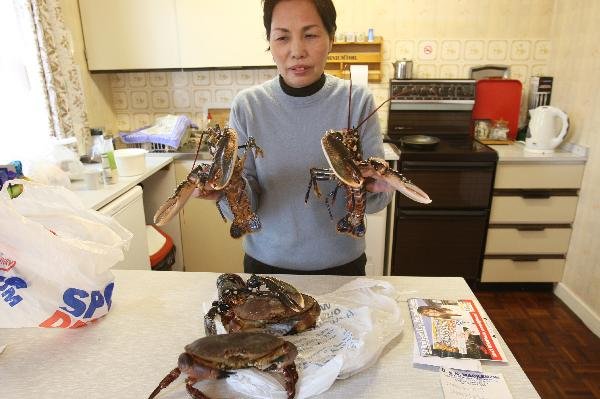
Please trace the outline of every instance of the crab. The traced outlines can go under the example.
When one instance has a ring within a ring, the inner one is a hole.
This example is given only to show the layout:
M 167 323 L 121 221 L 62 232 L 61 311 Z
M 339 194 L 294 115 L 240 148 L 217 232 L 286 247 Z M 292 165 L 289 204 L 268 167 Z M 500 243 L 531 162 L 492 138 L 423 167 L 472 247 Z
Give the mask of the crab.
M 286 335 L 298 333 L 308 329 L 314 327 L 320 314 L 320 306 L 314 298 L 306 294 L 301 293 L 291 285 L 283 281 L 270 276 L 261 276 L 253 274 L 246 282 L 238 275 L 226 273 L 219 276 L 217 280 L 218 300 L 212 303 L 212 307 L 205 316 L 204 321 L 206 334 L 216 334 L 215 316 L 218 314 L 224 327 L 227 332 L 250 331 L 263 331 L 278 335 Z
M 298 353 L 295 345 L 271 334 L 255 332 L 239 332 L 241 333 L 215 335 L 203 337 L 185 346 L 185 352 L 179 355 L 178 364 L 159 384 L 150 395 L 149 399 L 156 397 L 160 391 L 166 387 L 179 377 L 182 372 L 188 375 L 186 382 L 186 390 L 193 399 L 211 399 L 193 386 L 197 381 L 227 378 L 235 370 L 250 368 L 256 368 L 263 371 L 274 372 L 283 375 L 284 385 L 289 399 L 293 399 L 295 395 L 295 388 L 298 376 L 294 360 Z

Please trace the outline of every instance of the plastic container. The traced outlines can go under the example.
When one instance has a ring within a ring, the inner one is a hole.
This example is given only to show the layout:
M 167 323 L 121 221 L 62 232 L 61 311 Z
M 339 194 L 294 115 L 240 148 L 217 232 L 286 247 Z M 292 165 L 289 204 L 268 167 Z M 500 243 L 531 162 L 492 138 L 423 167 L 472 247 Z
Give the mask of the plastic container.
M 92 139 L 92 146 L 90 156 L 91 160 L 95 163 L 101 163 L 101 154 L 105 153 L 104 142 L 103 131 L 98 128 L 91 128 L 90 132 Z
M 146 166 L 145 157 L 148 150 L 136 148 L 129 148 L 125 149 L 114 150 L 114 154 L 115 160 L 119 176 L 123 177 L 140 175 L 146 171 Z
M 150 225 L 146 226 L 149 256 L 152 270 L 164 271 L 168 271 L 172 270 L 172 267 L 175 262 L 175 247 L 170 236 L 156 226 Z

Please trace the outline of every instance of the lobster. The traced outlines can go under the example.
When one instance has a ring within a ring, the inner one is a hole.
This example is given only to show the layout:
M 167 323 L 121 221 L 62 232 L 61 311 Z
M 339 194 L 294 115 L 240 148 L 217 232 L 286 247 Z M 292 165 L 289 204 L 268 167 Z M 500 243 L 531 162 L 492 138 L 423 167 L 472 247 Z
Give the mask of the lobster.
M 388 163 L 381 158 L 371 157 L 363 160 L 359 132 L 360 126 L 368 120 L 379 108 L 392 99 L 391 97 L 379 106 L 354 128 L 350 128 L 350 110 L 348 117 L 348 128 L 340 130 L 327 130 L 321 140 L 322 149 L 330 168 L 311 168 L 309 185 L 305 197 L 305 203 L 308 203 L 309 196 L 312 188 L 319 199 L 322 195 L 316 181 L 335 181 L 337 184 L 326 200 L 330 218 L 333 219 L 329 199 L 330 197 L 332 205 L 335 201 L 338 189 L 344 187 L 346 194 L 346 213 L 338 222 L 336 228 L 338 232 L 348 234 L 354 237 L 362 237 L 366 232 L 365 218 L 366 206 L 366 185 L 369 180 L 362 175 L 369 169 L 378 176 L 382 178 L 392 187 L 414 201 L 426 204 L 431 203 L 429 196 L 422 190 L 399 172 L 389 167 Z M 351 93 L 348 101 L 351 103 Z M 350 83 L 350 94 L 352 86 Z
M 196 160 L 204 136 L 206 135 L 210 153 L 213 158 L 211 163 L 201 163 L 197 167 L 195 159 L 192 169 L 185 179 L 176 188 L 174 192 L 159 208 L 154 216 L 154 222 L 157 226 L 161 226 L 169 222 L 184 206 L 197 188 L 204 194 L 214 191 L 222 191 L 224 196 L 227 200 L 234 217 L 230 229 L 230 236 L 237 239 L 245 234 L 258 231 L 261 227 L 260 219 L 251 209 L 249 199 L 245 190 L 245 181 L 242 176 L 243 169 L 248 150 L 253 150 L 256 156 L 263 156 L 262 148 L 258 147 L 253 137 L 249 137 L 246 143 L 238 146 L 238 136 L 235 130 L 227 127 L 221 130 L 218 124 L 214 129 L 210 128 L 206 131 L 202 132 L 196 154 Z M 219 213 L 225 222 L 226 220 L 220 205 L 221 198 L 216 202 Z M 238 157 L 238 151 L 241 147 L 245 150 L 242 155 Z

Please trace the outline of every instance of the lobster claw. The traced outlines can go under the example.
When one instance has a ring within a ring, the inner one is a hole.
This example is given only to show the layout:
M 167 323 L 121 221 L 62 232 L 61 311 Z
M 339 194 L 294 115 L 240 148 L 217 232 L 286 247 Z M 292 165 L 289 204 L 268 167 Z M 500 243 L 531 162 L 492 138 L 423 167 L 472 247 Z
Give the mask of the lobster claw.
M 431 203 L 432 201 L 426 193 L 417 186 L 409 181 L 404 181 L 399 184 L 399 187 L 395 187 L 397 191 L 401 192 L 404 195 L 412 200 L 420 203 L 427 204 Z
M 154 222 L 156 226 L 162 226 L 169 222 L 180 211 L 190 198 L 192 194 L 197 186 L 197 184 L 189 180 L 184 180 L 177 188 L 174 194 L 165 201 L 158 209 L 154 216 Z
M 395 189 L 414 201 L 419 203 L 428 204 L 432 202 L 427 193 L 414 184 L 400 173 L 388 166 L 387 162 L 379 158 L 372 157 L 368 160 L 368 164 L 374 168 L 385 180 L 389 184 Z

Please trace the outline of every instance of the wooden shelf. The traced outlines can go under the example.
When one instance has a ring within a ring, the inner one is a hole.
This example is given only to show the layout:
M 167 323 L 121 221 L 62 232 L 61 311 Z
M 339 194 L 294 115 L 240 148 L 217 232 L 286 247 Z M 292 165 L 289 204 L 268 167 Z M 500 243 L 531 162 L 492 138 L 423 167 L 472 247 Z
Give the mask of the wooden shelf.
M 332 49 L 328 56 L 328 61 L 325 67 L 325 72 L 332 75 L 345 79 L 350 79 L 350 74 L 348 66 L 354 64 L 368 65 L 369 71 L 368 82 L 381 82 L 382 76 L 381 64 L 382 58 L 382 38 L 378 36 L 373 42 L 334 42 Z

